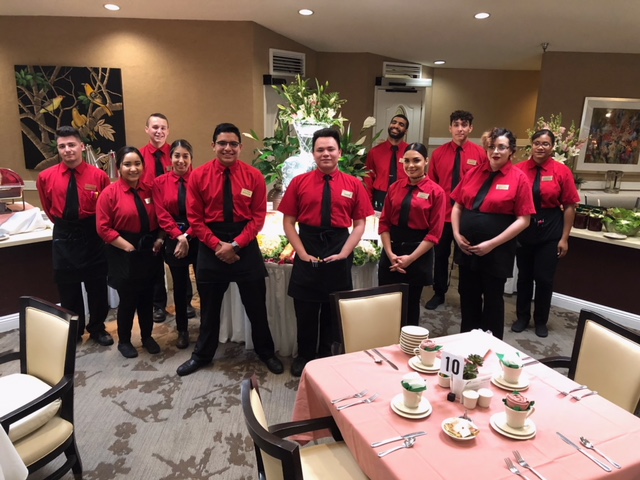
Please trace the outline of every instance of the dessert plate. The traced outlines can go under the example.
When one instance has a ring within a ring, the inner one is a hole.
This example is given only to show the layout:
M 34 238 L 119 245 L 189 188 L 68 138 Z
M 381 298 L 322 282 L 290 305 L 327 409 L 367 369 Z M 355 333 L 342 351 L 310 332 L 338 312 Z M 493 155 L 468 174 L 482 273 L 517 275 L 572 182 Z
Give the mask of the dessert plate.
M 403 394 L 399 394 L 394 397 L 390 403 L 391 408 L 394 413 L 406 418 L 415 419 L 419 419 L 428 417 L 432 413 L 433 409 L 428 399 L 423 397 L 419 406 L 415 408 L 409 408 L 404 405 Z
M 421 373 L 434 374 L 440 371 L 441 361 L 439 358 L 436 358 L 433 365 L 430 367 L 424 365 L 418 357 L 414 355 L 413 357 L 409 359 L 408 363 L 411 368 Z
M 523 374 L 522 373 L 517 383 L 509 383 L 504 380 L 501 371 L 492 376 L 491 381 L 494 385 L 504 390 L 512 391 L 517 390 L 526 390 L 530 385 L 530 378 Z
M 623 240 L 627 238 L 627 236 L 623 234 L 621 234 L 614 232 L 606 232 L 608 233 L 604 233 L 603 236 L 610 239 L 619 240 Z
M 490 418 L 490 425 L 496 432 L 506 437 L 518 440 L 525 440 L 535 437 L 537 429 L 534 423 L 531 419 L 527 419 L 523 428 L 519 429 L 510 427 L 506 421 L 506 413 L 502 412 L 494 415 Z
M 462 418 L 458 417 L 453 417 L 447 419 L 442 422 L 442 430 L 449 436 L 455 440 L 464 441 L 472 440 L 478 437 L 479 431 L 477 427 L 474 423 Z M 458 436 L 453 432 L 449 430 L 455 427 L 454 426 L 471 428 L 473 433 L 471 435 L 463 437 L 462 436 Z M 449 429 L 446 427 L 449 426 Z

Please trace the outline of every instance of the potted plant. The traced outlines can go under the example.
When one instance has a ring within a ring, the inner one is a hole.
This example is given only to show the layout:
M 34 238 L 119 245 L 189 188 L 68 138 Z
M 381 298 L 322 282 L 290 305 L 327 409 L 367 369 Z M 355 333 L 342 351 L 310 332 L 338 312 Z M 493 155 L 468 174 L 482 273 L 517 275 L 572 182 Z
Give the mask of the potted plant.
M 365 145 L 367 139 L 367 135 L 366 131 L 372 128 L 376 124 L 376 119 L 370 116 L 365 119 L 359 133 L 358 140 L 354 142 L 350 124 L 345 128 L 341 128 L 341 144 L 342 156 L 339 161 L 339 167 L 341 171 L 361 179 L 367 174 L 366 163 L 367 152 L 379 137 L 383 130 L 378 131 L 371 139 L 367 146 Z

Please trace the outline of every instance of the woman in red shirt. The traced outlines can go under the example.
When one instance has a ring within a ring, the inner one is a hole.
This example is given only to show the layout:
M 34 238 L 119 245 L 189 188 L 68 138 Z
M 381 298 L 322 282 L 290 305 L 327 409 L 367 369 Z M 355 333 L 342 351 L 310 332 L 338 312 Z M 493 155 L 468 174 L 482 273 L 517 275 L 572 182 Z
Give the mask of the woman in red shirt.
M 119 342 L 118 349 L 125 358 L 137 358 L 138 352 L 131 342 L 131 333 L 134 315 L 137 311 L 143 348 L 152 354 L 160 353 L 160 347 L 152 337 L 153 321 L 153 289 L 156 276 L 162 273 L 163 264 L 159 254 L 163 241 L 158 235 L 158 224 L 152 197 L 151 187 L 141 181 L 144 170 L 144 160 L 142 154 L 135 147 L 125 146 L 116 153 L 116 163 L 120 179 L 106 188 L 99 197 L 96 210 L 98 235 L 107 243 L 108 275 L 108 283 L 117 290 L 119 297 L 117 320 Z
M 190 277 L 189 266 L 196 264 L 198 247 L 198 240 L 192 236 L 192 232 L 187 217 L 187 186 L 192 169 L 192 160 L 193 150 L 191 144 L 185 140 L 177 140 L 171 144 L 170 156 L 172 163 L 172 171 L 155 178 L 153 189 L 153 198 L 160 228 L 166 232 L 167 236 L 164 251 L 164 259 L 170 269 L 173 281 L 174 300 L 176 311 L 176 326 L 178 331 L 177 348 L 183 349 L 189 347 L 188 317 L 187 313 L 188 301 L 188 287 L 191 281 Z
M 378 281 L 380 285 L 399 283 L 409 283 L 408 308 L 408 325 L 418 325 L 420 316 L 420 299 L 423 286 L 433 284 L 433 247 L 440 239 L 443 229 L 446 207 L 446 194 L 440 186 L 426 176 L 428 161 L 426 147 L 420 143 L 413 143 L 408 146 L 403 159 L 404 170 L 408 176 L 392 184 L 389 188 L 379 224 L 379 231 L 384 249 L 378 271 Z

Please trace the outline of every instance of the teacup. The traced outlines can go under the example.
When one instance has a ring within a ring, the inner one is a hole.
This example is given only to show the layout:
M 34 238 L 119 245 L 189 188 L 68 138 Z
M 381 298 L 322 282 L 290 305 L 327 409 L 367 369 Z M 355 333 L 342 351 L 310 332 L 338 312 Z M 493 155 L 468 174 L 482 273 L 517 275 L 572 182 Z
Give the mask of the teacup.
M 462 392 L 463 404 L 465 408 L 470 409 L 475 409 L 478 403 L 479 395 L 477 391 L 471 390 L 466 390 Z
M 444 388 L 450 388 L 451 384 L 451 377 L 447 375 L 440 373 L 439 372 L 437 377 L 438 383 L 438 385 Z
M 404 405 L 408 408 L 417 408 L 421 401 L 423 392 L 413 392 L 403 387 L 403 399 Z
M 532 406 L 528 409 L 524 411 L 515 410 L 505 405 L 506 419 L 508 426 L 515 428 L 523 428 L 528 417 L 535 411 L 535 407 Z
M 478 402 L 478 406 L 483 408 L 487 408 L 490 406 L 493 395 L 493 392 L 489 389 L 486 388 L 482 388 L 478 390 L 479 397 Z
M 517 384 L 522 373 L 523 367 L 515 368 L 508 366 L 503 363 L 501 363 L 503 373 L 503 377 L 504 381 L 508 383 Z
M 434 365 L 437 355 L 438 351 L 428 351 L 418 347 L 419 348 L 414 348 L 414 354 L 419 358 L 421 362 L 424 366 L 431 367 Z

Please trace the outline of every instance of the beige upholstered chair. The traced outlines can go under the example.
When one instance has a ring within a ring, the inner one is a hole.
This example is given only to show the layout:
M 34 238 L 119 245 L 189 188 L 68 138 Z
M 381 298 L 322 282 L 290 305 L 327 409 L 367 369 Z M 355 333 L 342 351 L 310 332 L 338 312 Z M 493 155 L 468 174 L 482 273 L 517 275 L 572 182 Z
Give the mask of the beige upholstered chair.
M 59 479 L 71 468 L 76 478 L 81 478 L 82 466 L 74 435 L 73 415 L 74 377 L 77 329 L 77 316 L 53 304 L 31 297 L 20 297 L 19 328 L 20 348 L 18 352 L 9 352 L 0 355 L 0 363 L 15 360 L 20 360 L 20 373 L 0 376 L 0 423 L 31 474 L 64 453 L 66 457 L 65 463 L 47 478 Z
M 565 357 L 551 357 L 540 360 L 543 364 L 556 368 L 569 368 L 568 377 L 596 391 L 603 397 L 632 413 L 636 413 L 640 400 L 640 335 L 629 330 L 589 310 L 581 310 L 571 358 Z M 624 372 L 616 372 L 616 365 L 624 366 Z
M 271 426 L 268 425 L 260 397 L 258 381 L 255 375 L 242 382 L 241 401 L 247 427 L 254 443 L 259 476 L 260 480 L 327 480 L 367 479 L 346 446 L 332 417 L 326 417 L 305 421 L 285 423 Z M 319 444 L 300 448 L 300 444 L 284 439 L 288 436 L 323 429 L 330 429 L 336 442 Z
M 347 353 L 385 346 L 399 342 L 401 328 L 406 325 L 408 304 L 408 284 L 394 284 L 369 288 L 333 293 L 331 305 L 334 318 L 336 319 L 342 346 L 340 350 Z

